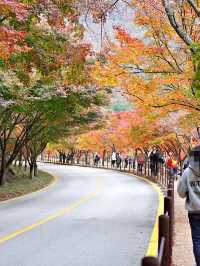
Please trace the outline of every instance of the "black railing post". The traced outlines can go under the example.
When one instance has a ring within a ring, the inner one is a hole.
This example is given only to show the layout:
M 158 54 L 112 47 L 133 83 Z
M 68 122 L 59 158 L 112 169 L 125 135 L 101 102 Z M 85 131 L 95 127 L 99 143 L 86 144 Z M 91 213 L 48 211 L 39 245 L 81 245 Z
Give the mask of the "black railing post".
M 161 265 L 159 266 L 170 266 L 170 255 L 169 238 L 169 229 L 170 231 L 169 222 L 169 216 L 165 214 L 166 215 L 160 215 L 159 218 L 159 246 L 160 248 L 160 244 L 163 236 L 165 238 L 165 242 L 163 256 L 161 261 Z
M 147 160 L 147 174 L 149 178 L 150 176 L 150 162 L 151 161 Z
M 174 220 L 174 181 L 172 178 L 169 187 L 168 185 L 168 189 L 167 196 L 170 197 L 171 197 L 171 219 Z
M 170 258 L 172 257 L 172 253 L 173 239 L 173 225 L 174 221 L 173 206 L 173 202 L 171 197 L 165 197 L 164 202 L 164 208 L 165 212 L 167 212 L 169 216 L 169 254 Z
M 147 169 L 147 161 L 145 159 L 145 173 L 144 173 L 146 177 Z
M 154 257 L 149 257 L 151 256 L 147 257 L 144 257 L 142 260 L 141 266 L 160 266 L 158 258 Z

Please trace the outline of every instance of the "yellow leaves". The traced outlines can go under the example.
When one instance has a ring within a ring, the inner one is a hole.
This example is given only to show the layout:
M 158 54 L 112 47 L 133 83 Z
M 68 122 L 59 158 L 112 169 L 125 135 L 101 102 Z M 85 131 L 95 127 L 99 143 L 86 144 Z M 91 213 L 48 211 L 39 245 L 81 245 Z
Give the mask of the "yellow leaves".
M 8 48 L 6 43 L 5 43 L 1 41 L 0 46 L 0 58 L 1 58 L 6 61 L 10 56 Z
M 140 146 L 149 145 L 153 143 L 162 145 L 170 140 L 176 142 L 175 129 L 179 127 L 185 133 L 186 131 L 179 121 L 180 117 L 174 119 L 176 126 L 172 122 L 172 118 L 169 114 L 180 114 L 181 109 L 186 119 L 190 119 L 191 125 L 190 130 L 198 118 L 194 115 L 194 121 L 186 114 L 191 113 L 193 108 L 198 105 L 197 101 L 192 95 L 191 90 L 191 86 L 194 74 L 194 66 L 192 60 L 190 49 L 185 44 L 177 35 L 171 26 L 162 5 L 162 0 L 132 0 L 132 4 L 134 8 L 134 23 L 142 27 L 143 32 L 140 38 L 136 38 L 120 27 L 115 28 L 116 34 L 116 43 L 112 45 L 111 50 L 107 55 L 105 64 L 96 63 L 92 73 L 94 80 L 101 86 L 117 87 L 122 89 L 134 106 L 139 108 L 141 117 L 144 121 L 137 122 L 136 116 L 129 114 L 133 121 L 124 116 L 119 117 L 124 123 L 120 122 L 116 116 L 112 116 L 111 125 L 116 131 L 109 136 L 110 141 L 120 142 L 120 147 L 127 147 L 131 144 Z M 197 41 L 200 38 L 195 25 L 191 25 L 194 15 L 187 5 L 184 7 L 186 14 L 184 20 L 186 28 L 191 30 Z M 181 16 L 176 14 L 178 21 Z
M 115 66 L 112 64 L 107 64 L 103 65 L 98 62 L 97 62 L 93 69 L 92 68 L 91 74 L 96 84 L 97 84 L 102 87 L 107 87 L 105 86 L 114 87 L 118 85 L 118 78 L 121 74 L 122 76 L 122 69 L 119 67 Z M 107 74 L 110 73 L 110 75 Z

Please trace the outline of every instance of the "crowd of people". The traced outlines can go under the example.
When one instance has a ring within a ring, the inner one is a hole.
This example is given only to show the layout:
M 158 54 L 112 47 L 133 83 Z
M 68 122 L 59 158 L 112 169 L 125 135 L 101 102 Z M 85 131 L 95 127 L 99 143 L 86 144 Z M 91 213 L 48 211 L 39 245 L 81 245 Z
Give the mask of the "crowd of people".
M 129 168 L 134 169 L 139 173 L 143 173 L 145 169 L 149 168 L 152 176 L 157 176 L 162 166 L 165 166 L 170 174 L 176 178 L 178 173 L 179 166 L 177 161 L 170 152 L 168 155 L 163 154 L 159 149 L 153 149 L 150 153 L 146 153 L 139 150 L 135 155 L 129 155 L 123 154 L 119 152 L 113 151 L 108 157 L 108 155 L 104 158 L 98 153 L 96 152 L 93 157 L 93 165 L 97 168 L 100 164 L 104 164 L 105 160 L 113 168 L 119 169 L 123 168 L 125 169 Z M 71 164 L 77 159 L 74 152 L 64 153 L 66 152 L 59 152 L 59 162 L 65 164 Z M 184 164 L 184 170 L 187 166 L 187 159 Z M 87 163 L 90 162 L 87 158 Z
M 160 173 L 162 176 L 164 167 L 165 167 L 172 178 L 176 179 L 180 169 L 182 168 L 183 172 L 183 176 L 180 176 L 177 188 L 178 193 L 181 197 L 186 199 L 186 203 L 185 205 L 188 212 L 189 221 L 191 229 L 193 244 L 193 249 L 196 262 L 198 266 L 200 266 L 200 198 L 200 145 L 191 150 L 181 167 L 178 162 L 175 158 L 172 153 L 166 154 L 162 153 L 159 149 L 153 148 L 150 153 L 146 153 L 138 150 L 134 156 L 126 155 L 119 152 L 114 151 L 108 156 L 103 158 L 96 152 L 93 158 L 93 165 L 97 167 L 104 164 L 105 159 L 110 166 L 115 169 L 121 169 L 122 167 L 125 169 L 129 168 L 134 169 L 139 173 L 144 173 L 144 169 L 150 171 L 151 176 L 158 176 Z M 66 154 L 63 152 L 59 152 L 59 161 L 62 163 L 73 163 L 75 159 L 75 153 L 73 152 Z M 89 160 L 85 160 L 86 163 Z
M 171 153 L 167 154 L 169 155 L 164 155 L 161 151 L 157 149 L 153 149 L 149 154 L 139 151 L 135 156 L 125 155 L 123 155 L 119 152 L 113 151 L 111 155 L 105 159 L 110 163 L 112 168 L 131 168 L 135 169 L 139 172 L 141 173 L 144 171 L 144 167 L 148 166 L 150 169 L 152 175 L 154 176 L 158 175 L 160 168 L 165 165 L 168 171 L 172 176 L 176 177 L 178 172 L 178 164 L 177 160 L 173 157 Z M 97 153 L 95 153 L 94 160 L 94 166 L 98 166 L 101 162 L 102 160 L 101 156 Z
M 75 152 L 69 152 L 67 153 L 63 152 L 59 152 L 59 162 L 64 164 L 66 163 L 68 164 L 73 163 L 75 154 L 73 153 Z

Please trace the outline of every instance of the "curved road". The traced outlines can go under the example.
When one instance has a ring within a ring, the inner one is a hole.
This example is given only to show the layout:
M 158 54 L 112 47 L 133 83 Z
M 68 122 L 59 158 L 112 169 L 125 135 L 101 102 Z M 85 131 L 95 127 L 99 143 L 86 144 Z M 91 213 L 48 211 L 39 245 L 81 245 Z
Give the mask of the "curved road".
M 50 188 L 45 192 L 36 193 L 14 201 L 0 204 L 0 266 L 139 266 L 141 258 L 145 255 L 152 232 L 158 206 L 158 197 L 157 193 L 149 184 L 130 175 L 118 172 L 100 169 L 84 168 L 73 166 L 63 166 L 46 164 L 40 164 L 40 168 L 51 172 L 59 177 L 58 183 Z

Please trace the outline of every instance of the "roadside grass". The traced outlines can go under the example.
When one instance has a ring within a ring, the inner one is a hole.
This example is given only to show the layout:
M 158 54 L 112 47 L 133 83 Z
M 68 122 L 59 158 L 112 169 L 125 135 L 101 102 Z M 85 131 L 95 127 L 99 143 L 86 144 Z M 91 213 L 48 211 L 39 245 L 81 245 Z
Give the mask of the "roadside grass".
M 15 176 L 9 179 L 9 181 L 5 183 L 6 184 L 1 187 L 0 188 L 0 202 L 3 201 L 21 196 L 22 196 L 29 193 L 34 192 L 43 188 L 44 188 L 54 181 L 54 177 L 49 174 L 45 172 L 39 170 L 38 172 L 38 176 L 37 177 L 33 177 L 33 180 L 29 179 L 29 172 L 24 170 L 23 168 L 17 167 L 12 167 L 13 171 L 14 169 Z

